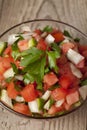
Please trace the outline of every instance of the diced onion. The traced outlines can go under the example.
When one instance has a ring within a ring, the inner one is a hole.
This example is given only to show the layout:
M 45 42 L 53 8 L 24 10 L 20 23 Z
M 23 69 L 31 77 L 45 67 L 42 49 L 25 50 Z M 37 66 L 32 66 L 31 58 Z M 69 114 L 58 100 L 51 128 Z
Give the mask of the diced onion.
M 19 96 L 17 96 L 15 100 L 18 102 L 24 102 L 25 101 L 23 97 Z
M 49 35 L 45 38 L 45 41 L 49 44 L 53 43 L 55 40 L 55 39 L 51 34 L 47 34 Z
M 87 95 L 87 85 L 85 85 L 79 88 L 79 90 L 80 94 L 84 101 L 86 99 Z
M 50 97 L 51 93 L 51 91 L 47 90 L 42 97 L 42 99 L 46 100 Z
M 29 26 L 24 26 L 21 28 L 22 32 L 26 31 L 27 32 L 31 32 L 31 30 Z
M 76 66 L 71 63 L 70 62 L 70 67 L 73 74 L 74 75 L 78 78 L 82 78 L 82 76 L 83 76 L 81 72 Z
M 16 75 L 15 78 L 21 81 L 23 80 L 23 76 L 21 75 Z
M 10 45 L 14 43 L 18 38 L 18 36 L 17 38 L 18 34 L 12 34 L 8 36 L 8 45 Z
M 71 49 L 69 49 L 67 53 L 67 57 L 72 63 L 76 64 L 76 65 L 80 63 L 84 58 L 82 55 L 75 51 Z
M 33 100 L 35 101 L 28 102 L 28 105 L 31 112 L 37 113 L 41 113 L 40 109 L 39 111 L 37 100 Z
M 13 108 L 12 101 L 11 103 L 11 98 L 8 97 L 7 91 L 3 89 L 1 92 L 1 101 L 5 102 L 6 104 L 12 108 Z
M 3 75 L 5 78 L 13 77 L 15 73 L 14 72 L 12 68 L 11 68 L 7 70 L 6 70 Z
M 50 106 L 50 100 L 48 100 L 44 106 L 44 109 L 49 110 Z
M 60 100 L 58 100 L 55 104 L 56 107 L 60 107 L 64 102 L 66 100 L 62 99 Z

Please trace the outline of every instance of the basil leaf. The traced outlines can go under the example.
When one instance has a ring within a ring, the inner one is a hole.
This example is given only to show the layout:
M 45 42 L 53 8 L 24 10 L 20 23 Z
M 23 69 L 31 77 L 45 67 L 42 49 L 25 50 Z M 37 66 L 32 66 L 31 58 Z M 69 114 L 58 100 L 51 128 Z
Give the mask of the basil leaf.
M 48 33 L 53 31 L 53 28 L 51 26 L 47 25 L 43 30 L 43 32 L 48 32 Z
M 53 68 L 55 72 L 58 73 L 58 67 L 56 63 L 56 55 L 53 51 L 49 51 L 48 53 L 47 51 L 48 57 L 49 65 L 52 70 Z
M 59 58 L 61 53 L 61 49 L 60 48 L 56 43 L 52 43 L 51 46 L 53 50 L 54 52 L 55 50 L 56 58 Z
M 72 38 L 72 35 L 71 37 L 70 33 L 66 30 L 65 29 L 63 34 L 68 37 Z

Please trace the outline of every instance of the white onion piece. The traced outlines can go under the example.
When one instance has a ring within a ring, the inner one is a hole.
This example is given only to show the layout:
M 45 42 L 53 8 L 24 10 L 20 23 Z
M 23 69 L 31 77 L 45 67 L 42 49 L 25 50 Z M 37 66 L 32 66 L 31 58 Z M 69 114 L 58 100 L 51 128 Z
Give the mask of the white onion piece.
M 24 26 L 21 28 L 22 32 L 26 31 L 27 32 L 31 32 L 31 30 L 29 26 Z
M 55 39 L 51 34 L 47 34 L 49 35 L 45 38 L 45 41 L 49 44 L 53 43 L 55 40 Z
M 18 102 L 24 102 L 25 101 L 23 97 L 19 96 L 18 96 L 14 99 Z
M 85 85 L 79 88 L 79 90 L 80 94 L 84 101 L 86 99 L 87 95 L 87 85 Z
M 82 75 L 81 71 L 77 68 L 76 67 L 76 66 L 71 63 L 70 62 L 70 67 L 73 74 L 74 75 L 78 78 L 82 78 L 83 75 Z
M 7 91 L 3 89 L 1 92 L 1 101 L 3 101 L 4 102 L 12 108 L 13 108 L 12 101 L 11 103 L 11 98 L 8 97 Z
M 60 100 L 58 100 L 55 104 L 56 107 L 60 107 L 64 102 L 66 100 L 62 99 Z
M 69 49 L 67 53 L 67 58 L 73 63 L 77 65 L 78 64 L 85 58 L 80 54 L 72 49 Z
M 21 34 L 21 35 L 24 39 L 29 40 L 30 39 L 32 34 L 33 34 L 33 32 L 29 32 L 27 33 Z
M 12 68 L 10 68 L 4 72 L 3 76 L 6 78 L 13 77 L 15 73 L 14 72 Z
M 48 90 L 43 94 L 42 99 L 46 100 L 50 97 L 51 93 L 52 92 Z
M 16 75 L 15 78 L 21 81 L 23 80 L 23 76 L 21 75 Z
M 49 110 L 50 106 L 50 100 L 48 100 L 44 106 L 44 109 Z
M 43 38 L 47 36 L 47 32 L 43 32 L 41 35 L 42 39 Z
M 35 101 L 28 102 L 28 105 L 31 112 L 37 113 L 41 113 L 40 109 L 39 111 L 37 100 L 33 100 Z
M 17 38 L 18 34 L 12 34 L 8 36 L 8 45 L 10 45 L 14 43 L 18 38 L 18 36 Z

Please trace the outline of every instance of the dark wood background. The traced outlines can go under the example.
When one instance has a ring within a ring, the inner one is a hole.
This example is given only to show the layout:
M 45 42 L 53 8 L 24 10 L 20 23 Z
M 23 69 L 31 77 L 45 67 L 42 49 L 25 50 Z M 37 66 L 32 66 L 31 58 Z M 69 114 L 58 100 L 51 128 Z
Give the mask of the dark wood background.
M 59 20 L 70 24 L 76 27 L 82 31 L 87 34 L 87 0 L 0 0 L 0 34 L 10 27 L 23 21 L 38 18 L 50 18 Z M 45 120 L 38 120 L 28 119 L 22 118 L 9 112 L 6 110 L 0 107 L 0 130 L 87 130 L 87 102 L 84 106 L 75 112 L 65 117 L 57 118 L 59 119 Z

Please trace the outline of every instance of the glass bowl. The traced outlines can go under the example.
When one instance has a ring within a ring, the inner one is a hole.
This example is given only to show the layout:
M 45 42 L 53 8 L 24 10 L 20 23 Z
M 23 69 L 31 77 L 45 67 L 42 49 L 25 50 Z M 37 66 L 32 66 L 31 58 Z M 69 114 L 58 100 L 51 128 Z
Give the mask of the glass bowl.
M 63 22 L 55 20 L 49 19 L 34 19 L 36 20 L 31 20 L 20 23 L 10 28 L 4 32 L 0 35 L 0 41 L 7 41 L 8 36 L 11 34 L 15 34 L 19 32 L 20 32 L 21 28 L 24 26 L 29 26 L 32 31 L 36 29 L 37 28 L 43 29 L 46 25 L 53 26 L 51 27 L 56 28 L 62 31 L 67 30 L 75 39 L 76 37 L 80 38 L 80 43 L 85 45 L 87 42 L 87 35 L 85 34 L 75 27 L 73 27 L 73 26 Z M 72 109 L 72 110 L 65 112 L 67 113 L 57 115 L 57 116 L 48 117 L 34 116 L 30 116 L 22 114 L 17 112 L 11 108 L 4 102 L 0 100 L 0 105 L 4 108 L 5 108 L 11 112 L 20 116 L 26 117 L 29 118 L 42 119 L 46 119 L 57 118 L 61 116 L 67 115 L 67 114 L 71 113 L 79 108 L 85 103 L 86 99 L 82 101 L 81 105 L 77 107 Z

